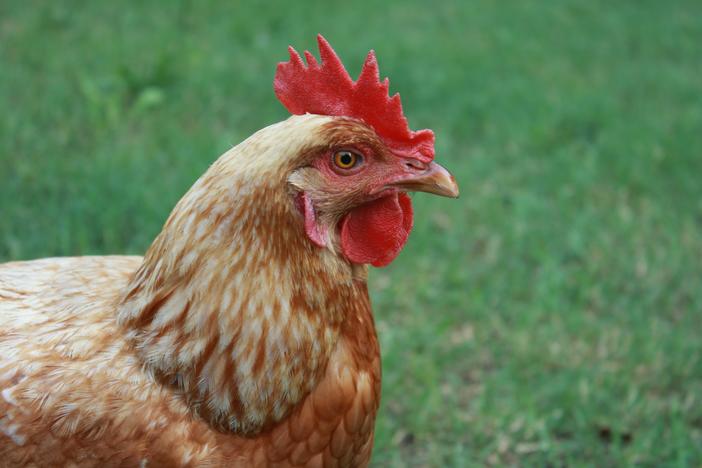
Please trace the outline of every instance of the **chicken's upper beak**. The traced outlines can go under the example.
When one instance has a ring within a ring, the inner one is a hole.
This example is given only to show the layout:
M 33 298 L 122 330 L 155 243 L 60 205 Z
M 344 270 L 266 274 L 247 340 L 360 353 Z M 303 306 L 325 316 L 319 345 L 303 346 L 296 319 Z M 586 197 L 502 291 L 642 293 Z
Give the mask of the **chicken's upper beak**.
M 454 177 L 443 167 L 435 162 L 432 162 L 427 165 L 424 165 L 420 168 L 414 165 L 411 173 L 389 184 L 390 186 L 409 191 L 419 191 L 447 197 L 456 198 L 459 196 L 459 190 Z

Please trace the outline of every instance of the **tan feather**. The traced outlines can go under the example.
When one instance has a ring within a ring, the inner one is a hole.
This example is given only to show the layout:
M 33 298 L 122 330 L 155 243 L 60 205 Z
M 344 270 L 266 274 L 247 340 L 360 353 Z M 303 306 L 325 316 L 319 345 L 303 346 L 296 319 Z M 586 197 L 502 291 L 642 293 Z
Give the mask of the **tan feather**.
M 333 243 L 326 249 L 317 248 L 306 238 L 288 180 L 291 170 L 339 134 L 329 128 L 336 121 L 343 121 L 345 130 L 369 133 L 367 126 L 342 119 L 308 115 L 296 116 L 260 131 L 222 156 L 181 199 L 143 259 L 139 257 L 90 257 L 50 259 L 0 264 L 0 464 L 48 466 L 263 466 L 267 465 L 362 466 L 369 460 L 380 391 L 380 359 L 363 267 L 353 266 L 336 253 Z

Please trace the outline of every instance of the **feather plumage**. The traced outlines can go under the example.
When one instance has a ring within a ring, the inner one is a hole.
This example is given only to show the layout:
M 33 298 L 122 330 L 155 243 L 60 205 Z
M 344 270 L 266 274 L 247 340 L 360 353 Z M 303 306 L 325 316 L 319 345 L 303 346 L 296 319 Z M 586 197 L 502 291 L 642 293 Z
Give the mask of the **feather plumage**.
M 330 249 L 320 249 L 308 243 L 287 182 L 288 164 L 283 155 L 305 155 L 325 138 L 320 135 L 329 117 L 300 116 L 262 130 L 220 158 L 180 201 L 145 257 L 83 257 L 8 263 L 0 266 L 0 459 L 11 464 L 63 465 L 71 461 L 88 466 L 159 465 L 171 466 L 284 464 L 319 464 L 363 465 L 369 458 L 380 385 L 379 354 L 365 282 L 365 270 L 346 262 Z

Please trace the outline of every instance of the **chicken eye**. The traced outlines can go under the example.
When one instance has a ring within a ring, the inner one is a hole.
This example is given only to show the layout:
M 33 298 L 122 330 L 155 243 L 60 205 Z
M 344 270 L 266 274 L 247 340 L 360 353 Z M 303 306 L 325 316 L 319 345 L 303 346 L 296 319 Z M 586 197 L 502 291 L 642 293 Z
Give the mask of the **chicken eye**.
M 334 153 L 333 160 L 335 165 L 339 168 L 346 170 L 351 169 L 357 166 L 362 160 L 361 156 L 351 151 L 346 150 L 342 150 Z

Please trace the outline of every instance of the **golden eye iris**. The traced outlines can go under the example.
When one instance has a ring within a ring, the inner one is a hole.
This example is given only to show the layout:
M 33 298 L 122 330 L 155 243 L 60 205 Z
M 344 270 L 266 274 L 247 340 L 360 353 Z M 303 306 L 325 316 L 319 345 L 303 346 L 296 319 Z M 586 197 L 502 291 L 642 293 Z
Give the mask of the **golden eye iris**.
M 360 159 L 358 155 L 350 151 L 345 150 L 335 152 L 333 160 L 336 166 L 342 169 L 350 169 L 356 166 Z

